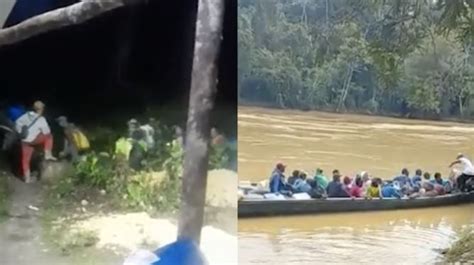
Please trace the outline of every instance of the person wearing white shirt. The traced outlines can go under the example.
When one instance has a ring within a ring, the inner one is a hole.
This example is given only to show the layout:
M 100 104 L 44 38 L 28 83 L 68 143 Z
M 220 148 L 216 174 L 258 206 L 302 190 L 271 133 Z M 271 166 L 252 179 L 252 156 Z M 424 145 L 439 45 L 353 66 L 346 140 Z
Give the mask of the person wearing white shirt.
M 26 130 L 21 146 L 21 170 L 23 175 L 24 181 L 28 183 L 31 182 L 30 163 L 35 146 L 39 145 L 43 147 L 46 160 L 57 160 L 52 154 L 53 144 L 53 139 L 50 128 L 46 120 L 42 115 L 46 106 L 40 101 L 36 101 L 33 106 L 33 110 L 24 114 L 15 121 L 15 130 L 20 134 L 25 130 Z
M 473 178 L 474 178 L 474 168 L 471 161 L 462 154 L 458 154 L 458 155 L 455 161 L 451 163 L 449 167 L 451 167 L 459 163 L 462 167 L 461 175 L 457 177 L 457 183 L 458 187 L 461 192 L 466 191 L 467 188 L 465 184 L 468 179 Z

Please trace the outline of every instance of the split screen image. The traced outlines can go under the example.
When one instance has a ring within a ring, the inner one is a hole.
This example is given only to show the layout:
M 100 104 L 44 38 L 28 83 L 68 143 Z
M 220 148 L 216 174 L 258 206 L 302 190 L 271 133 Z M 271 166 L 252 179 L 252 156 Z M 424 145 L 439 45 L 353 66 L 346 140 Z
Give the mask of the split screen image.
M 474 153 L 474 104 L 474 6 L 470 1 L 268 0 L 196 0 L 188 1 L 128 0 L 1 0 L 0 9 L 0 265 L 223 265 L 284 264 L 301 265 L 324 264 L 472 264 L 474 260 Z

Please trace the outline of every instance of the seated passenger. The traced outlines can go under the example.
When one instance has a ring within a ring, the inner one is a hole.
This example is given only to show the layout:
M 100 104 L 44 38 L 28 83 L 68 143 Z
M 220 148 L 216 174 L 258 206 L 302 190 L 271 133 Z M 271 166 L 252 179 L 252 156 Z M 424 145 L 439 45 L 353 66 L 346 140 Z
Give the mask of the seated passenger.
M 422 175 L 422 171 L 419 169 L 417 169 L 415 173 L 415 176 L 413 176 L 412 181 L 413 187 L 419 189 L 421 187 Z
M 316 168 L 316 173 L 314 177 L 314 181 L 316 182 L 319 187 L 325 190 L 326 189 L 328 185 L 328 181 L 326 177 L 325 175 L 324 177 L 323 170 L 319 168 L 317 170 Z
M 393 181 L 397 181 L 400 185 L 401 189 L 411 190 L 413 186 L 412 180 L 409 177 L 409 173 L 407 169 L 405 168 L 403 169 L 402 170 L 401 175 L 394 178 Z
M 350 190 L 350 196 L 353 197 L 357 198 L 362 197 L 363 193 L 363 181 L 361 176 L 357 176 Z
M 393 182 L 391 183 L 390 183 L 383 185 L 382 190 L 382 197 L 385 198 L 402 198 L 402 194 L 400 190 L 400 187 L 398 182 Z
M 348 197 L 350 196 L 344 188 L 342 183 L 341 182 L 341 177 L 338 170 L 334 170 L 333 173 L 333 181 L 329 182 L 329 183 L 326 190 L 327 192 L 328 197 L 337 197 L 341 198 Z
M 310 183 L 309 185 L 307 181 L 306 182 L 307 174 L 304 172 L 302 172 L 298 178 L 294 181 L 294 185 L 292 186 L 295 192 L 301 193 L 304 192 L 308 193 L 311 189 Z
M 343 187 L 349 194 L 352 186 L 352 181 L 350 177 L 346 176 L 343 179 Z
M 269 188 L 271 193 L 287 193 L 288 191 L 286 187 L 285 180 L 284 172 L 286 167 L 283 163 L 278 163 L 272 173 L 269 183 Z
M 300 172 L 299 170 L 295 170 L 292 172 L 292 176 L 289 177 L 287 181 L 289 183 L 287 184 L 293 185 L 295 182 L 300 176 Z
M 430 181 L 434 184 L 437 184 L 443 186 L 447 183 L 442 179 L 440 172 L 436 172 L 434 176 L 434 179 Z
M 366 197 L 370 199 L 375 198 L 381 198 L 380 189 L 381 179 L 377 178 L 373 180 L 372 179 L 371 185 L 367 190 Z
M 368 189 L 371 185 L 371 181 L 372 181 L 368 173 L 369 172 L 364 171 L 362 172 L 361 172 L 360 176 L 362 177 L 363 185 L 363 193 L 366 194 Z
M 421 189 L 422 189 L 426 192 L 433 191 L 434 189 L 434 185 L 431 181 L 431 176 L 429 172 L 425 172 L 423 175 L 423 179 L 421 183 Z
M 410 198 L 423 197 L 433 197 L 439 195 L 441 195 L 445 193 L 444 187 L 443 186 L 438 184 L 434 184 L 430 179 L 431 178 L 430 173 L 426 172 L 423 175 L 423 179 L 421 183 L 421 187 L 420 192 L 415 193 L 411 195 L 410 194 Z
M 449 182 L 443 180 L 440 173 L 438 172 L 436 172 L 434 176 L 434 180 L 430 181 L 434 184 L 434 190 L 436 191 L 437 195 L 443 195 L 448 191 L 446 190 L 450 190 L 450 186 Z

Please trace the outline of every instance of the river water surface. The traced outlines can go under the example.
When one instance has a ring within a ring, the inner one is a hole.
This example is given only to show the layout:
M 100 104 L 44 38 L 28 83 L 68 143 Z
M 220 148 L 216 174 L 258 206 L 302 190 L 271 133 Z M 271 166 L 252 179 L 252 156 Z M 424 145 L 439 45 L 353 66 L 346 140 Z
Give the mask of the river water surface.
M 346 115 L 239 107 L 239 179 L 257 181 L 267 179 L 276 161 L 282 161 L 288 165 L 288 173 L 295 169 L 304 169 L 311 175 L 316 167 L 320 167 L 329 172 L 336 168 L 344 175 L 352 175 L 365 169 L 375 176 L 390 178 L 398 174 L 402 167 L 407 167 L 412 174 L 417 168 L 431 172 L 438 171 L 444 175 L 449 173 L 448 165 L 459 152 L 474 157 L 474 126 L 467 124 L 410 120 L 354 115 Z M 463 228 L 474 225 L 474 204 L 460 206 L 411 210 L 362 213 L 247 219 L 239 219 L 239 264 L 386 264 L 433 264 L 440 260 L 439 249 L 448 247 Z

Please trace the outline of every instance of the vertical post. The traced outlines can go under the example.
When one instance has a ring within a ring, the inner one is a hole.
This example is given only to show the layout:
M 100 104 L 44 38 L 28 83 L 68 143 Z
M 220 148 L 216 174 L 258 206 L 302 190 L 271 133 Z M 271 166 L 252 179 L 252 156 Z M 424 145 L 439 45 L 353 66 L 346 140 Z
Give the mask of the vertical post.
M 199 243 L 203 222 L 209 158 L 210 128 L 210 113 L 214 104 L 217 80 L 217 58 L 219 53 L 222 35 L 224 8 L 224 0 L 199 0 L 196 27 L 195 42 L 191 86 L 185 144 L 182 199 L 178 229 L 178 238 L 187 238 Z

